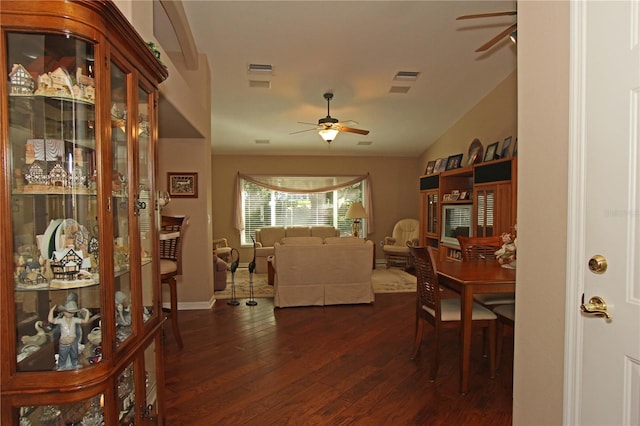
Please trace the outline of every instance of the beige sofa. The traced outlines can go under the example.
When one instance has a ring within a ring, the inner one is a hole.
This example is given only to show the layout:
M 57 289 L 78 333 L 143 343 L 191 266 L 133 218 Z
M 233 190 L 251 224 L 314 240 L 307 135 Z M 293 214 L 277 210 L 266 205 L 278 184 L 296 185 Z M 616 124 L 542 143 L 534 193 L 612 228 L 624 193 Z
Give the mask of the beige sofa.
M 256 231 L 255 240 L 256 238 L 256 273 L 267 273 L 267 258 L 274 254 L 274 246 L 276 242 L 280 242 L 283 238 L 290 237 L 317 237 L 324 238 L 340 236 L 340 231 L 332 226 L 295 226 L 291 227 L 277 226 L 268 226 Z
M 341 304 L 372 303 L 375 299 L 371 280 L 372 270 L 373 242 L 353 237 L 332 237 L 323 239 L 318 237 L 306 237 L 304 238 L 285 238 L 279 243 L 275 243 L 272 263 L 275 271 L 274 294 L 274 305 L 278 307 L 299 306 L 317 306 Z

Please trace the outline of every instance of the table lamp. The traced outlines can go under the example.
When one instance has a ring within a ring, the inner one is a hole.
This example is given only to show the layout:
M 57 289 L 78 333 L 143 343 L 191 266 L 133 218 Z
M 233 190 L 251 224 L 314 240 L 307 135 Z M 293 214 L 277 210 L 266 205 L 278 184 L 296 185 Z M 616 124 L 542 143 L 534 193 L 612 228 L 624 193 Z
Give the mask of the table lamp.
M 352 235 L 355 237 L 359 237 L 360 231 L 360 219 L 367 218 L 367 214 L 361 202 L 355 202 L 350 205 L 345 217 L 349 219 L 353 219 L 352 228 Z

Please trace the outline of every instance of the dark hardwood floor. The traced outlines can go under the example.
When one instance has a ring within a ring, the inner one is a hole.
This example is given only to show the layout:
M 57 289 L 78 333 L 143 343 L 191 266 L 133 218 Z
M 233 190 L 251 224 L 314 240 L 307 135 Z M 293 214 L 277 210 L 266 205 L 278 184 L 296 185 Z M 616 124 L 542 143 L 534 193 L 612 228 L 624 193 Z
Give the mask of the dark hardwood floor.
M 220 299 L 212 311 L 180 311 L 179 320 L 185 349 L 179 351 L 169 326 L 165 336 L 166 386 L 166 425 L 512 425 L 512 336 L 506 337 L 502 361 L 495 379 L 488 378 L 488 359 L 482 356 L 482 331 L 474 333 L 469 395 L 458 394 L 458 334 L 453 330 L 444 331 L 440 368 L 435 384 L 428 381 L 432 328 L 426 326 L 421 353 L 415 362 L 409 359 L 413 341 L 415 293 L 377 294 L 374 305 L 357 305 L 274 309 L 272 299 L 258 299 L 258 306 L 248 307 L 242 299 L 240 306 L 230 306 Z

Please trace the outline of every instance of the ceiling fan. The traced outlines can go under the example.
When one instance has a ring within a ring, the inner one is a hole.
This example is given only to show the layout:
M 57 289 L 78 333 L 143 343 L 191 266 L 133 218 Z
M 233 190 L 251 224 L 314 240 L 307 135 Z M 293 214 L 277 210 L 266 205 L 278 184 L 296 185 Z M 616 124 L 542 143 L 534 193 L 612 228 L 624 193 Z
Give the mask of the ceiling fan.
M 370 131 L 349 127 L 344 124 L 348 122 L 341 122 L 337 119 L 330 116 L 330 102 L 333 97 L 333 93 L 327 91 L 323 96 L 327 101 L 327 116 L 318 120 L 317 125 L 313 123 L 297 122 L 300 124 L 307 124 L 316 126 L 315 128 L 289 133 L 291 134 L 295 134 L 313 130 L 317 130 L 319 134 L 326 142 L 331 143 L 335 138 L 339 132 L 355 133 L 356 134 L 365 135 L 369 134 Z M 350 123 L 353 121 L 347 121 Z
M 487 50 L 498 42 L 505 37 L 510 36 L 511 39 L 515 44 L 517 40 L 517 22 L 508 27 L 497 35 L 474 51 L 476 52 L 482 52 Z M 455 20 L 464 20 L 469 19 L 493 17 L 504 16 L 513 16 L 517 15 L 517 11 L 506 11 L 502 12 L 497 12 L 476 14 L 459 16 Z

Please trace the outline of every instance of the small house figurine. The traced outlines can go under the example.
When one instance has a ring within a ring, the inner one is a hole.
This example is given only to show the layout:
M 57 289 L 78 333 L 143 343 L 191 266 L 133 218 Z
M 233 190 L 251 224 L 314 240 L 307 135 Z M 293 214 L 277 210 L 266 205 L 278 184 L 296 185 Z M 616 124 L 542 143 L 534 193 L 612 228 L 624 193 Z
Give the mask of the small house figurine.
M 35 85 L 35 81 L 27 70 L 20 64 L 13 64 L 12 70 L 9 74 L 10 86 L 10 94 L 15 95 L 30 95 L 34 93 Z
M 83 263 L 82 252 L 77 252 L 71 248 L 58 251 L 54 251 L 51 261 L 51 265 L 54 277 L 54 279 L 67 280 L 71 280 L 79 273 L 82 263 Z
M 36 91 L 35 92 L 36 95 L 47 95 L 49 90 L 53 90 L 52 87 L 52 82 L 49 73 L 44 73 L 38 76 L 38 86 Z
M 51 170 L 49 173 L 49 179 L 52 186 L 66 187 L 68 182 L 68 172 L 64 169 L 60 163 L 57 163 Z
M 45 173 L 43 169 L 38 162 L 33 162 L 29 168 L 27 173 L 25 177 L 29 185 L 49 185 L 49 176 Z
M 52 86 L 57 92 L 58 95 L 67 96 L 71 96 L 73 92 L 72 91 L 72 82 L 70 77 L 67 71 L 60 67 L 59 67 L 50 73 L 51 78 Z

